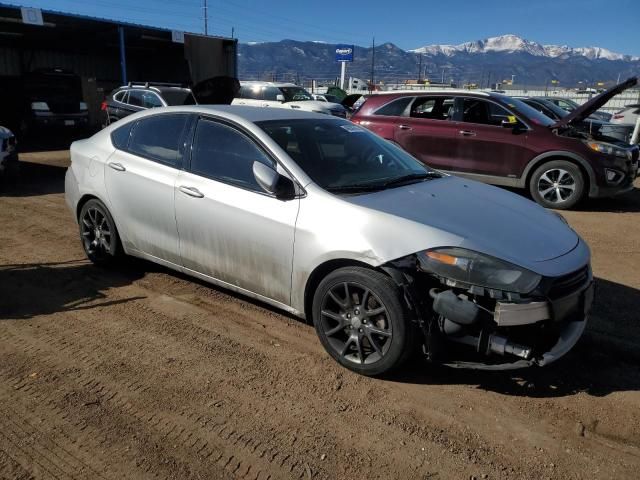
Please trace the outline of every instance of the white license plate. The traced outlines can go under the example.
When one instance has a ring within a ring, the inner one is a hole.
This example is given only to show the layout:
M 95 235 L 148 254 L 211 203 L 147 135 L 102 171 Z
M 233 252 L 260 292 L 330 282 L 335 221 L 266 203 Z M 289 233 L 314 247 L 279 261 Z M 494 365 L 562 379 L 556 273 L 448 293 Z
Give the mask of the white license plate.
M 64 125 L 67 126 L 71 126 L 75 125 L 75 121 L 73 120 L 64 120 Z

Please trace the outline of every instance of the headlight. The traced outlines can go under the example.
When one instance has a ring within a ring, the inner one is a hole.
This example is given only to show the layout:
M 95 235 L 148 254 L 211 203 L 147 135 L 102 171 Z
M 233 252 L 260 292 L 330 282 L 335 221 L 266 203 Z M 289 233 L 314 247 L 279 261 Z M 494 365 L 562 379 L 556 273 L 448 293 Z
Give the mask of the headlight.
M 85 111 L 89 109 L 88 108 L 86 102 L 80 102 L 79 107 L 79 108 L 81 111 Z
M 49 107 L 47 103 L 45 102 L 32 102 L 31 105 L 31 109 L 34 111 L 49 111 Z
M 519 293 L 527 293 L 531 291 L 537 286 L 541 279 L 540 275 L 496 258 L 461 248 L 438 248 L 418 253 L 419 269 L 449 279 L 469 285 L 481 286 L 486 288 Z
M 597 142 L 589 141 L 590 142 L 585 142 L 588 147 L 593 150 L 597 152 L 620 157 L 627 158 L 627 151 L 610 144 L 601 142 Z

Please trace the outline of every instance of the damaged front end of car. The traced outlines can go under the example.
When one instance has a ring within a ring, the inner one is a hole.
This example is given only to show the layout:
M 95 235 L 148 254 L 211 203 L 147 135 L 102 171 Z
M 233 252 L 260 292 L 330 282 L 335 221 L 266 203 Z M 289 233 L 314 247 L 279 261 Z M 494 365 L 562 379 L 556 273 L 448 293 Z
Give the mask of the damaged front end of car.
M 454 367 L 490 370 L 502 370 L 546 365 L 563 356 L 576 344 L 584 330 L 594 294 L 593 276 L 589 264 L 575 271 L 559 276 L 544 276 L 494 257 L 462 248 L 433 248 L 386 263 L 383 268 L 404 290 L 406 300 L 424 336 L 423 350 L 429 360 Z

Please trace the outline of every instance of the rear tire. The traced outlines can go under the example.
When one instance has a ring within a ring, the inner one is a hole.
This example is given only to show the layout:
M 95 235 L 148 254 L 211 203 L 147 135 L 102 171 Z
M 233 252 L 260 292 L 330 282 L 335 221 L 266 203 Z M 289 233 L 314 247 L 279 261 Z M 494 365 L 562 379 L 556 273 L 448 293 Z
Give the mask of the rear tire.
M 401 366 L 413 352 L 418 335 L 417 329 L 410 321 L 401 291 L 391 278 L 377 271 L 360 267 L 346 267 L 334 271 L 322 280 L 314 295 L 312 310 L 313 322 L 323 347 L 341 365 L 357 373 L 369 376 L 375 376 L 385 374 Z
M 116 260 L 123 255 L 122 247 L 115 223 L 106 206 L 100 201 L 96 199 L 91 199 L 84 204 L 80 212 L 78 220 L 81 240 L 85 253 L 90 261 L 99 265 L 106 265 L 115 263 Z
M 578 166 L 570 162 L 563 160 L 555 160 L 543 164 L 536 169 L 531 177 L 529 184 L 529 188 L 532 198 L 543 207 L 563 210 L 572 208 L 582 200 L 585 192 L 585 181 L 583 173 Z

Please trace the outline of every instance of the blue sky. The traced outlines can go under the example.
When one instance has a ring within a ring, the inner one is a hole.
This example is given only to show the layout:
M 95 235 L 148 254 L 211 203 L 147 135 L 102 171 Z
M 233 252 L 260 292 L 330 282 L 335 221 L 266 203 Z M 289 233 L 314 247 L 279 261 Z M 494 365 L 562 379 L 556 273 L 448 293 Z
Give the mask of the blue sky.
M 406 50 L 433 43 L 457 43 L 510 33 L 545 44 L 566 44 L 573 47 L 600 46 L 623 54 L 640 55 L 640 0 L 501 0 L 413 1 L 395 2 L 388 0 L 315 1 L 293 0 L 209 0 L 209 34 L 230 36 L 232 27 L 240 41 L 276 41 L 284 38 L 369 45 L 374 35 L 378 44 L 389 41 Z M 203 0 L 3 0 L 9 3 L 121 20 L 203 33 Z

